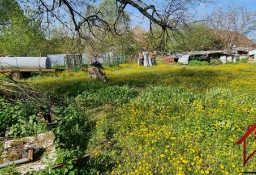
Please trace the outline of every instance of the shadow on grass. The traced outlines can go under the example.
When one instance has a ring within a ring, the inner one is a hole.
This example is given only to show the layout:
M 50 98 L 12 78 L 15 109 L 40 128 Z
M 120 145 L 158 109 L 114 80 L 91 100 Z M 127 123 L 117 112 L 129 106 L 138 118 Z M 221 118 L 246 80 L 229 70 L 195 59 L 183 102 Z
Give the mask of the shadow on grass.
M 190 90 L 200 91 L 208 89 L 213 87 L 217 85 L 220 86 L 226 86 L 227 82 L 236 76 L 230 72 L 228 72 L 221 70 L 212 70 L 199 68 L 199 69 L 196 68 L 194 69 L 190 67 L 183 67 L 178 69 L 162 70 L 139 72 L 132 72 L 128 74 L 122 75 L 119 72 L 120 76 L 113 74 L 115 76 L 108 76 L 109 80 L 106 84 L 99 80 L 73 79 L 69 80 L 69 79 L 51 82 L 42 82 L 43 85 L 37 84 L 36 87 L 43 90 L 52 92 L 54 94 L 65 97 L 74 97 L 80 94 L 85 91 L 95 92 L 100 89 L 103 89 L 110 86 L 126 86 L 137 89 L 143 89 L 147 87 L 154 86 L 170 86 L 177 87 L 181 86 Z
M 165 86 L 182 87 L 194 91 L 203 91 L 216 86 L 216 85 L 221 86 L 225 86 L 228 82 L 228 81 L 232 79 L 232 75 L 228 75 L 225 71 L 221 71 L 201 70 L 193 70 L 184 68 L 184 69 L 175 70 L 167 71 L 154 72 L 136 73 L 131 74 L 121 78 L 119 77 L 110 79 L 109 85 L 115 85 L 122 86 L 127 85 L 131 87 L 138 88 L 144 88 L 152 86 Z M 219 76 L 226 77 L 220 79 Z

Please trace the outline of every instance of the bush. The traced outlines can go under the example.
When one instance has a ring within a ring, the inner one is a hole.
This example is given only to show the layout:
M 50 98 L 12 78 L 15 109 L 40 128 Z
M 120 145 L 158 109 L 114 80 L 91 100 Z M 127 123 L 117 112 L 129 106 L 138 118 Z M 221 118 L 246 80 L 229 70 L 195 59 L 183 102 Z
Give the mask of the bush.
M 242 63 L 247 63 L 248 62 L 248 58 L 243 58 L 238 61 Z
M 40 103 L 34 99 L 29 99 L 21 101 L 17 100 L 14 104 L 0 98 L 0 136 L 4 135 L 5 132 L 8 131 L 8 134 L 12 136 L 17 137 L 26 136 L 40 133 L 45 131 L 46 129 L 45 123 L 42 122 L 40 118 L 36 115 L 40 112 L 43 116 L 45 116 L 49 115 L 49 108 L 43 101 L 43 96 L 42 99 L 42 103 Z
M 190 62 L 189 60 L 189 65 L 194 66 L 208 65 L 209 65 L 209 62 L 205 61 L 191 60 Z
M 209 65 L 209 62 L 205 61 L 201 61 L 201 65 Z
M 16 123 L 18 121 L 18 117 L 24 113 L 24 110 L 20 109 L 20 107 L 16 105 L 13 105 L 9 103 L 5 100 L 4 99 L 0 99 L 0 109 L 1 107 L 0 114 L 0 136 L 4 136 L 5 132 L 7 129 L 12 123 Z
M 219 60 L 211 60 L 210 65 L 219 65 L 224 64 Z
M 119 61 L 113 61 L 113 62 L 108 64 L 109 67 L 118 67 L 119 65 Z

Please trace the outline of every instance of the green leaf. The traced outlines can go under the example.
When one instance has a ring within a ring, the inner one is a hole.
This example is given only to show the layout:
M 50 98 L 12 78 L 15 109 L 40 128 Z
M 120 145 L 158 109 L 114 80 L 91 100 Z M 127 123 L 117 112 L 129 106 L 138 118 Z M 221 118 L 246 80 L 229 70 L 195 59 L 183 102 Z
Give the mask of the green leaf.
M 74 166 L 71 164 L 66 167 L 69 169 L 73 169 Z
M 75 175 L 75 172 L 74 171 L 70 171 L 69 174 L 70 175 Z

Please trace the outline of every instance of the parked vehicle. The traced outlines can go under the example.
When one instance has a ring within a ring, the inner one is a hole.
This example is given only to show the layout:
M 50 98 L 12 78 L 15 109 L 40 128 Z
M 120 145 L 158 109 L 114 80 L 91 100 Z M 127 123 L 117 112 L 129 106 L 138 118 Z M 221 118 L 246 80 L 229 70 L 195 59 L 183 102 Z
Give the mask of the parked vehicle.
M 6 56 L 8 57 L 0 57 L 0 73 L 9 73 L 9 77 L 13 80 L 18 80 L 24 77 L 30 76 L 32 72 L 52 72 L 61 71 L 65 69 L 52 69 L 51 66 L 51 62 L 49 58 L 47 57 L 10 57 Z

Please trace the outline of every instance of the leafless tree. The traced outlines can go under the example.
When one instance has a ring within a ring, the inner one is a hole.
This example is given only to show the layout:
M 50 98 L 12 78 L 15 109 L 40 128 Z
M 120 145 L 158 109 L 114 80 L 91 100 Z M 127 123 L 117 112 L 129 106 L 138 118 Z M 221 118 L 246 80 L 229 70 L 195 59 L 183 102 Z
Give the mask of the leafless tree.
M 225 41 L 227 49 L 231 49 L 237 45 L 239 41 L 239 36 L 243 35 L 247 35 L 256 30 L 256 12 L 253 12 L 246 10 L 244 6 L 233 6 L 229 5 L 228 7 L 224 8 L 225 7 L 220 7 L 214 11 L 206 17 L 207 24 L 210 28 L 214 29 L 214 32 Z
M 189 21 L 191 14 L 191 10 L 189 14 L 189 9 L 196 6 L 200 5 L 202 3 L 210 2 L 211 0 L 140 0 L 114 0 L 116 13 L 118 14 L 116 19 L 114 23 L 110 23 L 104 16 L 103 10 L 107 10 L 103 8 L 95 8 L 95 7 L 99 1 L 91 0 L 54 0 L 50 1 L 46 0 L 26 0 L 26 2 L 21 2 L 25 0 L 17 0 L 22 4 L 26 4 L 35 9 L 36 13 L 35 14 L 42 17 L 43 16 L 45 20 L 44 21 L 48 24 L 54 21 L 54 19 L 66 26 L 77 32 L 81 38 L 88 39 L 92 37 L 97 37 L 99 32 L 116 32 L 117 34 L 121 34 L 120 30 L 117 30 L 117 24 L 121 22 L 125 23 L 127 18 L 126 14 L 124 13 L 126 9 L 131 8 L 136 9 L 144 16 L 149 19 L 150 23 L 150 30 L 153 25 L 157 25 L 161 27 L 162 31 L 161 35 L 157 36 L 165 39 L 169 38 L 169 31 L 177 30 L 181 26 L 185 25 Z M 67 19 L 71 19 L 74 27 L 70 27 L 67 23 Z M 85 26 L 88 32 L 82 32 Z

